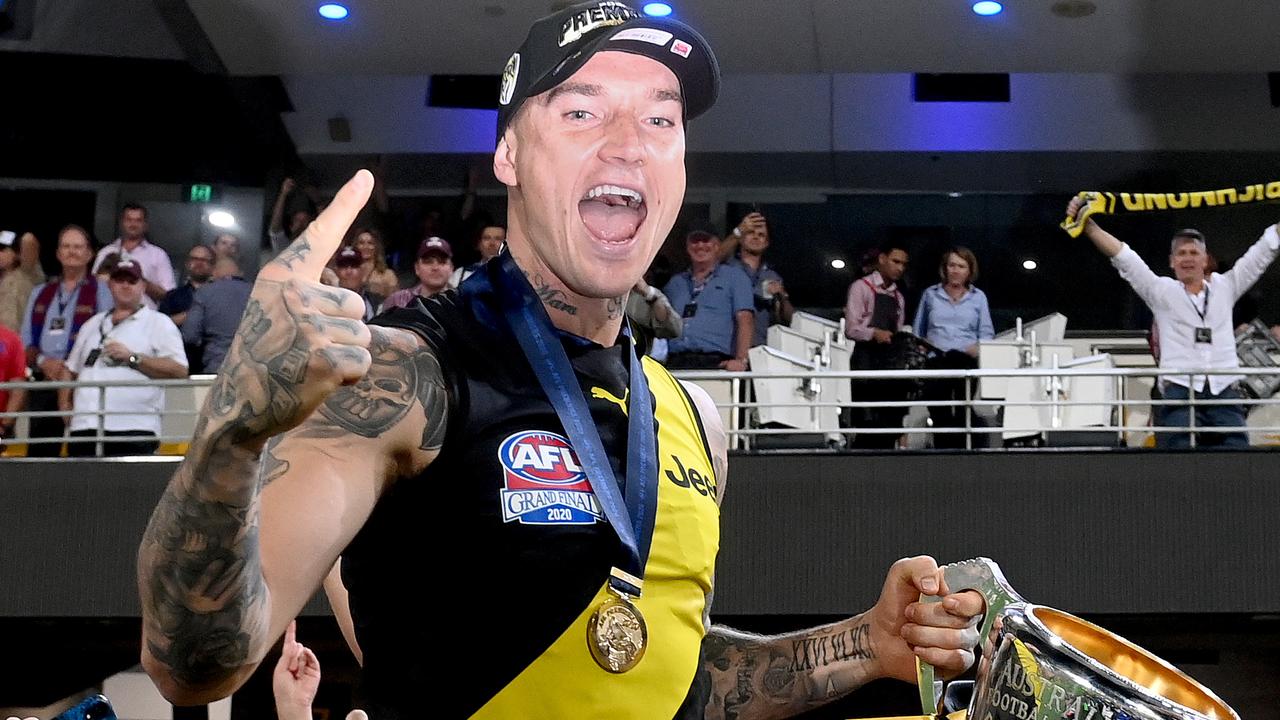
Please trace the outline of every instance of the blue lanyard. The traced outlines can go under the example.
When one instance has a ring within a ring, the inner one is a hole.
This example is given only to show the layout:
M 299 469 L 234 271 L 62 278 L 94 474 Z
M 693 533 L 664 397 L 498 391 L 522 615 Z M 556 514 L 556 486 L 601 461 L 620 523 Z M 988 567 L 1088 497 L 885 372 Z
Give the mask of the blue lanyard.
M 566 432 L 608 521 L 616 532 L 626 554 L 623 570 L 638 582 L 611 573 L 609 583 L 615 591 L 632 596 L 639 596 L 652 539 L 657 502 L 657 477 L 656 444 L 650 394 L 642 367 L 634 349 L 629 330 L 624 329 L 630 365 L 628 416 L 628 443 L 625 497 L 615 476 L 569 360 L 543 306 L 509 252 L 504 250 L 501 256 L 500 271 L 502 286 L 499 290 L 504 316 Z

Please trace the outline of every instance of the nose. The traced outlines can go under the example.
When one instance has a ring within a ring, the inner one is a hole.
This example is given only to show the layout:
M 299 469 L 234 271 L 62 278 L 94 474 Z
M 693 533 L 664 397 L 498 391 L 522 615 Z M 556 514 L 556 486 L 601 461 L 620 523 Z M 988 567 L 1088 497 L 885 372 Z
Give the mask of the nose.
M 640 133 L 633 117 L 628 113 L 620 113 L 613 116 L 609 121 L 605 129 L 606 141 L 601 149 L 600 154 L 602 160 L 629 165 L 643 165 L 644 159 L 644 148 L 640 138 Z

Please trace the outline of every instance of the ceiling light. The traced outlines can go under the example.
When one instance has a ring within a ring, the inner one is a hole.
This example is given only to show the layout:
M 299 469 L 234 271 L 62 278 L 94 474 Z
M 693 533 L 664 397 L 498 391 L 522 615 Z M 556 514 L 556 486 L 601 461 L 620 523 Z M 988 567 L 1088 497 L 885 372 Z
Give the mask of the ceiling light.
M 947 197 L 954 198 L 959 198 L 963 196 L 963 194 L 959 192 L 949 192 Z
M 830 265 L 833 269 L 840 270 L 845 268 L 846 264 L 844 260 L 840 259 L 834 259 L 830 261 Z
M 219 228 L 230 228 L 235 226 L 236 222 L 234 216 L 228 212 L 219 210 L 209 212 L 207 218 L 209 223 L 213 226 Z
M 982 0 L 972 5 L 973 12 L 981 16 L 992 16 L 1001 13 L 1003 8 L 1001 3 L 990 0 Z
M 319 14 L 324 18 L 330 20 L 342 20 L 348 18 L 349 12 L 347 7 L 338 3 L 327 3 L 320 6 L 318 10 Z
M 661 2 L 649 2 L 644 5 L 642 9 L 645 14 L 654 17 L 665 17 L 671 15 L 673 10 L 669 4 Z
M 1038 267 L 1038 263 L 1032 259 L 1028 259 L 1023 261 L 1022 265 L 1023 269 L 1029 271 L 1035 271 Z

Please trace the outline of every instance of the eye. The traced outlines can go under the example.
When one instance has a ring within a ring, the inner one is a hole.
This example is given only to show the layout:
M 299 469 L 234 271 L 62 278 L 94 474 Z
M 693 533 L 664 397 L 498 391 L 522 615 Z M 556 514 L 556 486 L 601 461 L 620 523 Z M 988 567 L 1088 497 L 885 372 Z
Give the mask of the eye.
M 594 117 L 590 112 L 583 110 L 573 110 L 563 114 L 565 118 L 572 121 L 584 121 Z
M 650 117 L 645 121 L 649 124 L 655 127 L 664 128 L 670 128 L 675 126 L 675 124 L 671 119 L 664 117 Z

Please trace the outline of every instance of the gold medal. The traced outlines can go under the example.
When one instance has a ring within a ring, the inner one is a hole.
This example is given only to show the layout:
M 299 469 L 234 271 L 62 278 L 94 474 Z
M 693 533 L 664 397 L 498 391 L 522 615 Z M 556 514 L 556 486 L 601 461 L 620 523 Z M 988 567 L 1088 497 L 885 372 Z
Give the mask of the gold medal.
M 639 609 L 624 595 L 611 595 L 594 611 L 587 624 L 587 645 L 594 660 L 605 670 L 612 673 L 624 673 L 635 667 L 643 657 L 647 644 L 647 626 Z

